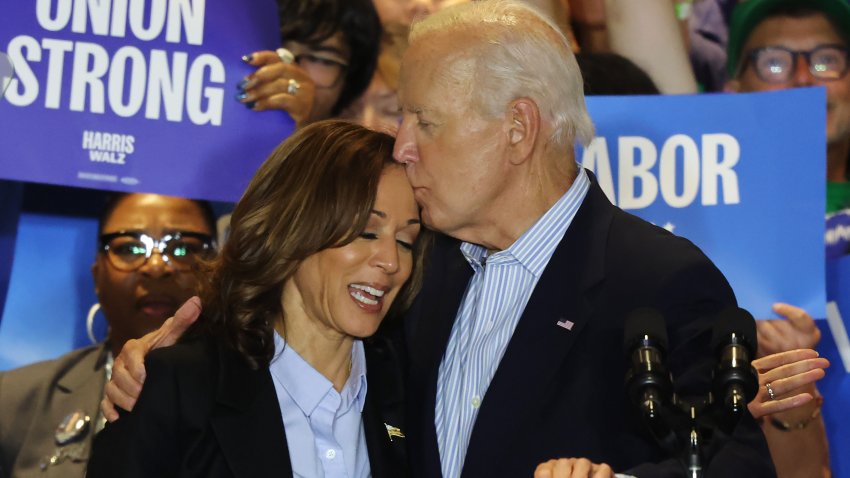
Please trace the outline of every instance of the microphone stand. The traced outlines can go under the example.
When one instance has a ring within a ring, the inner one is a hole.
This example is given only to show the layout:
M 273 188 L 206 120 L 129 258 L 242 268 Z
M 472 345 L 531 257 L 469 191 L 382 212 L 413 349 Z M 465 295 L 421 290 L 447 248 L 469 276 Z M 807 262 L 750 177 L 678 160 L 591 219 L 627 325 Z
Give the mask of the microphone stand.
M 701 455 L 702 451 L 702 439 L 697 421 L 697 414 L 695 405 L 689 405 L 690 429 L 686 456 L 688 468 L 688 476 L 691 478 L 702 478 L 703 474 L 702 459 Z

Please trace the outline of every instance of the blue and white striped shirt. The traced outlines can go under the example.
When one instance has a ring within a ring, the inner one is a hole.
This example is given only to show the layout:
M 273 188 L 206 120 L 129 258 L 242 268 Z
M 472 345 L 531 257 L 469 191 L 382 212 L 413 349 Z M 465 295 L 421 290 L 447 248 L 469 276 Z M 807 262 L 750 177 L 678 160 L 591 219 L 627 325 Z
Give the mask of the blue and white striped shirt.
M 439 370 L 435 415 L 435 422 L 443 476 L 449 478 L 460 477 L 469 441 L 479 408 L 519 320 L 541 275 L 576 214 L 589 189 L 590 183 L 585 171 L 580 166 L 577 178 L 569 189 L 544 215 L 507 249 L 490 254 L 480 245 L 463 243 L 460 249 L 474 271 L 464 296 Z

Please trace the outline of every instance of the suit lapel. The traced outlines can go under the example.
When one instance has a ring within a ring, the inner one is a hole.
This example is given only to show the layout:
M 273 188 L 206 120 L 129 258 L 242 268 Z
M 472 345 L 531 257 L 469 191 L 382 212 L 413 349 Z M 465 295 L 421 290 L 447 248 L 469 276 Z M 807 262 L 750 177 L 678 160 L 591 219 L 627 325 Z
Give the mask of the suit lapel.
M 406 452 L 406 436 L 402 436 L 406 431 L 403 420 L 403 380 L 400 367 L 400 362 L 393 345 L 389 340 L 377 336 L 365 341 L 365 350 L 368 378 L 368 389 L 362 415 L 365 439 L 367 444 L 371 473 L 373 478 L 391 478 L 407 476 L 404 471 L 407 463 Z M 388 431 L 389 426 L 395 427 L 399 433 L 391 436 Z
M 68 452 L 82 446 L 82 455 L 87 457 L 90 453 L 99 415 L 98 407 L 102 397 L 105 380 L 104 366 L 107 359 L 109 343 L 103 343 L 80 360 L 69 363 L 70 368 L 56 380 L 56 395 L 48 401 L 49 406 L 42 419 L 50 425 L 49 431 L 51 437 L 56 426 L 60 424 L 68 414 L 79 410 L 84 412 L 91 420 L 85 435 L 61 448 Z M 66 462 L 56 466 L 50 466 L 43 470 L 43 477 L 62 477 L 75 472 L 78 467 L 83 472 L 86 464 Z M 51 438 L 49 448 L 43 450 L 45 457 L 52 456 L 57 448 Z
M 234 353 L 219 346 L 220 374 L 216 404 L 211 417 L 212 427 L 226 461 L 235 477 L 242 478 L 265 476 L 273 469 L 280 477 L 292 477 L 292 470 L 284 427 L 271 375 L 267 367 L 262 367 L 258 370 L 252 370 Z
M 532 438 L 518 433 L 527 417 L 545 397 L 545 392 L 568 357 L 569 352 L 580 336 L 592 312 L 592 289 L 604 279 L 604 246 L 612 214 L 612 208 L 594 181 L 581 207 L 538 282 L 512 337 L 486 394 L 473 429 L 463 471 L 464 476 L 481 476 L 498 475 L 499 460 L 493 460 L 493 456 L 509 459 L 512 440 L 526 440 Z
M 435 266 L 429 273 L 429 280 L 419 299 L 421 304 L 412 335 L 408 334 L 408 348 L 410 352 L 407 422 L 410 432 L 409 442 L 413 472 L 419 476 L 432 476 L 440 474 L 440 461 L 434 421 L 438 371 L 462 299 L 473 272 L 460 251 L 460 242 L 440 234 L 435 241 L 431 264 Z

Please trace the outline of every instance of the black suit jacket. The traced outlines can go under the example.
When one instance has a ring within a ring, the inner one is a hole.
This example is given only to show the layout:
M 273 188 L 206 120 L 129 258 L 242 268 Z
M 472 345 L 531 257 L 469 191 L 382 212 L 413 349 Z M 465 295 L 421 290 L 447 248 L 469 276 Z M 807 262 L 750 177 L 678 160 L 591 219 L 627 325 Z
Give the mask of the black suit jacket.
M 121 419 L 109 425 L 96 437 L 87 477 L 107 477 L 229 477 L 250 478 L 267 476 L 292 477 L 292 472 L 284 427 L 272 378 L 268 368 L 253 371 L 232 351 L 210 340 L 197 340 L 154 351 L 146 358 L 147 376 L 143 390 L 132 413 L 123 413 Z M 385 423 L 403 428 L 401 381 L 398 362 L 391 344 L 380 339 L 365 343 L 368 387 L 363 413 L 364 428 L 373 478 L 407 476 L 403 439 L 389 437 Z
M 626 396 L 624 381 L 627 362 L 623 352 L 623 323 L 628 314 L 640 306 L 654 307 L 666 317 L 670 348 L 668 360 L 679 394 L 707 394 L 714 359 L 709 348 L 712 315 L 737 301 L 722 273 L 692 244 L 612 206 L 592 177 L 591 189 L 540 279 L 515 330 L 482 403 L 472 433 L 462 473 L 464 477 L 529 477 L 538 463 L 557 457 L 583 457 L 610 464 L 616 472 L 628 472 L 639 477 L 686 476 L 680 461 L 670 460 L 649 434 Z M 408 414 L 409 455 L 415 476 L 440 477 L 440 465 L 434 421 L 438 371 L 459 306 L 472 272 L 459 249 L 459 241 L 443 236 L 436 239 L 423 288 L 405 323 L 409 355 Z M 715 436 L 709 476 L 775 476 L 764 438 L 749 414 L 731 437 Z M 555 324 L 564 319 L 574 323 L 570 331 Z

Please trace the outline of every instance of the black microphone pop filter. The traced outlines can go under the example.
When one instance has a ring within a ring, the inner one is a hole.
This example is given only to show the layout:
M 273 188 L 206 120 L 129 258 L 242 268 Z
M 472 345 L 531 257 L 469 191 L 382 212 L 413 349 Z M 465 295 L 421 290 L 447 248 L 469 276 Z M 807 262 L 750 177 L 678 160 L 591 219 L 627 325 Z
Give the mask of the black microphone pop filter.
M 755 321 L 750 313 L 743 309 L 735 307 L 723 310 L 715 319 L 711 345 L 718 359 L 713 381 L 713 396 L 721 404 L 726 413 L 719 424 L 729 433 L 746 410 L 746 404 L 756 396 L 758 389 L 758 374 L 751 364 L 757 348 L 757 331 Z
M 663 316 L 656 310 L 649 308 L 639 308 L 630 313 L 625 321 L 624 328 L 624 350 L 627 355 L 631 354 L 635 347 L 639 342 L 643 341 L 646 336 L 651 337 L 662 349 L 666 350 L 668 341 L 665 323 Z
M 714 322 L 711 346 L 712 350 L 716 351 L 720 348 L 728 345 L 733 336 L 736 344 L 745 346 L 751 359 L 756 356 L 757 334 L 756 324 L 753 317 L 749 312 L 741 308 L 736 307 L 723 310 L 717 317 Z

